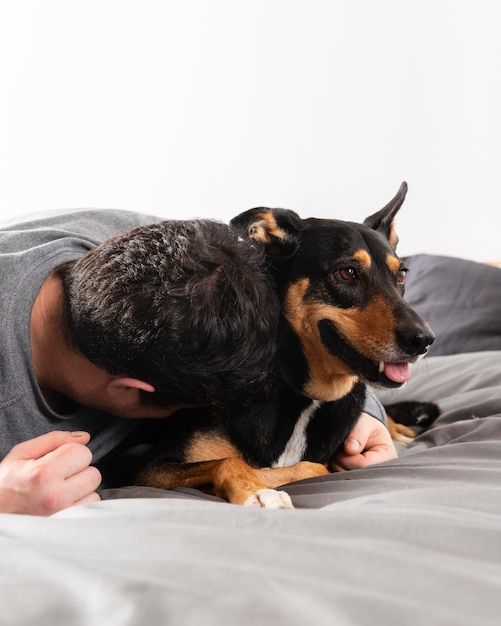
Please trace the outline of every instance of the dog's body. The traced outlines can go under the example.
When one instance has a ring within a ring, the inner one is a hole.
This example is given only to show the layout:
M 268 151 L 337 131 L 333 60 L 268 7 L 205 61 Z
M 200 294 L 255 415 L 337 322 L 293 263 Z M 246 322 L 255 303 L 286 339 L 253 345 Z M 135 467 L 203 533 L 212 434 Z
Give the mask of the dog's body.
M 409 377 L 409 363 L 426 353 L 435 336 L 427 324 L 403 299 L 405 269 L 395 253 L 397 239 L 393 226 L 393 218 L 403 202 L 407 188 L 405 182 L 395 197 L 388 205 L 361 224 L 334 220 L 302 219 L 290 210 L 258 208 L 241 214 L 229 223 L 244 237 L 250 237 L 265 248 L 282 308 L 279 348 L 274 374 L 258 399 L 241 414 L 229 417 L 211 412 L 185 411 L 165 421 L 161 428 L 161 440 L 138 479 L 139 484 L 165 488 L 180 486 L 200 487 L 209 486 L 218 495 L 238 504 L 291 507 L 287 494 L 272 489 L 288 482 L 327 473 L 332 460 L 358 419 L 364 406 L 366 384 L 400 387 Z M 392 423 L 393 432 L 413 433 Z

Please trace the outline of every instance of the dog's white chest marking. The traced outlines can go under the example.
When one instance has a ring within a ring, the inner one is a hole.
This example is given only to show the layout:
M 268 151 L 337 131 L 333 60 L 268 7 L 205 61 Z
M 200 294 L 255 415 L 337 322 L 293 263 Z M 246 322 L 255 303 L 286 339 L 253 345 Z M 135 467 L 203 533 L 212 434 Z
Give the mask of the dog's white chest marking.
M 279 458 L 272 465 L 272 467 L 285 467 L 293 465 L 301 460 L 307 446 L 306 431 L 311 418 L 317 409 L 321 405 L 321 401 L 315 400 L 304 409 L 295 425 L 291 436 Z

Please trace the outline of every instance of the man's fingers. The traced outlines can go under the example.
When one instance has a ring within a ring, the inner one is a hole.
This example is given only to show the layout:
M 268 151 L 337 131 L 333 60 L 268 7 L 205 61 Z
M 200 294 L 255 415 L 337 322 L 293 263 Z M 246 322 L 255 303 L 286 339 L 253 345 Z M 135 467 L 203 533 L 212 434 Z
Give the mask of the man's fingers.
M 71 505 L 69 506 L 74 506 L 95 502 L 97 502 L 101 500 L 101 498 L 98 493 L 94 492 L 90 494 L 90 495 L 75 502 Z
M 344 448 L 345 453 L 350 455 L 359 454 L 363 448 L 362 444 L 358 440 L 354 438 L 352 432 L 352 436 L 345 441 Z
M 89 466 L 73 475 L 65 479 L 54 480 L 50 482 L 40 482 L 40 478 L 51 478 L 43 471 L 36 476 L 33 486 L 36 486 L 37 480 L 41 486 L 35 491 L 32 504 L 32 513 L 42 515 L 51 515 L 70 506 L 88 501 L 94 501 L 100 499 L 95 492 L 101 481 L 101 475 L 98 469 L 92 466 Z
M 66 443 L 45 455 L 40 461 L 45 467 L 58 468 L 61 478 L 68 478 L 85 469 L 92 461 L 92 454 L 90 450 L 87 446 L 76 443 Z
M 65 482 L 65 488 L 67 500 L 67 506 L 82 504 L 88 502 L 100 500 L 100 496 L 95 493 L 101 482 L 102 477 L 98 469 L 90 465 L 84 470 L 68 478 Z
M 365 461 L 362 455 L 349 456 L 342 455 L 344 456 L 338 458 L 334 461 L 331 461 L 329 468 L 332 472 L 340 472 L 347 471 L 359 468 L 363 465 Z
M 101 475 L 98 469 L 90 465 L 92 461 L 92 453 L 86 444 L 90 441 L 90 434 L 83 432 L 72 433 L 63 431 L 55 431 L 17 445 L 6 456 L 0 465 L 0 482 L 4 492 L 8 494 L 8 508 L 4 507 L 4 511 L 42 515 L 49 515 L 75 504 L 100 500 L 99 495 L 95 493 L 101 482 Z
M 360 417 L 352 429 L 348 437 L 345 441 L 344 447 L 346 454 L 358 454 L 365 448 L 368 440 L 374 429 L 374 422 L 375 418 L 366 413 L 362 413 Z
M 391 446 L 382 444 L 357 454 L 341 454 L 334 458 L 330 465 L 331 471 L 347 471 L 366 467 L 375 464 L 388 461 L 398 457 L 396 450 Z
M 62 431 L 53 431 L 40 436 L 18 444 L 11 449 L 7 456 L 14 459 L 21 460 L 28 460 L 41 458 L 67 443 L 78 443 L 86 446 L 90 439 L 89 433 L 81 431 L 72 432 Z

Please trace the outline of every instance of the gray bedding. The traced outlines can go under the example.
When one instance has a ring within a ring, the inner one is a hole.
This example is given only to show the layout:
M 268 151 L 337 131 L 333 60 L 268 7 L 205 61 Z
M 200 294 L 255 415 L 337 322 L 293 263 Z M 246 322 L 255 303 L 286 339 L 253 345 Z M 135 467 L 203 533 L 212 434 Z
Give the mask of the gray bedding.
M 412 379 L 401 391 L 382 394 L 384 401 L 413 398 L 438 401 L 443 412 L 433 428 L 419 436 L 407 450 L 399 446 L 399 458 L 392 462 L 288 485 L 296 510 L 259 510 L 235 506 L 191 489 L 166 491 L 135 487 L 104 491 L 102 502 L 68 509 L 50 518 L 0 514 L 0 624 L 74 625 L 262 625 L 406 625 L 497 626 L 501 621 L 501 351 L 489 351 L 429 356 L 415 367 Z

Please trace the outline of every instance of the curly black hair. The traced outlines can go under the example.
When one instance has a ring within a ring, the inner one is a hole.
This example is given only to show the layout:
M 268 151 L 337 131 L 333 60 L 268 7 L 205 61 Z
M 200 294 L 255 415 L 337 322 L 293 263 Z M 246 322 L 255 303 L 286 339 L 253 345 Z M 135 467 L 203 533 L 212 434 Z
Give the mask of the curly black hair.
M 223 222 L 201 220 L 171 220 L 135 228 L 101 243 L 80 258 L 58 268 L 65 294 L 63 306 L 67 340 L 92 362 L 113 374 L 123 374 L 144 380 L 155 387 L 155 393 L 143 393 L 143 402 L 160 406 L 176 402 L 227 407 L 240 405 L 264 384 L 272 367 L 276 349 L 276 330 L 279 312 L 277 296 L 264 271 L 264 258 L 261 251 L 242 239 Z

